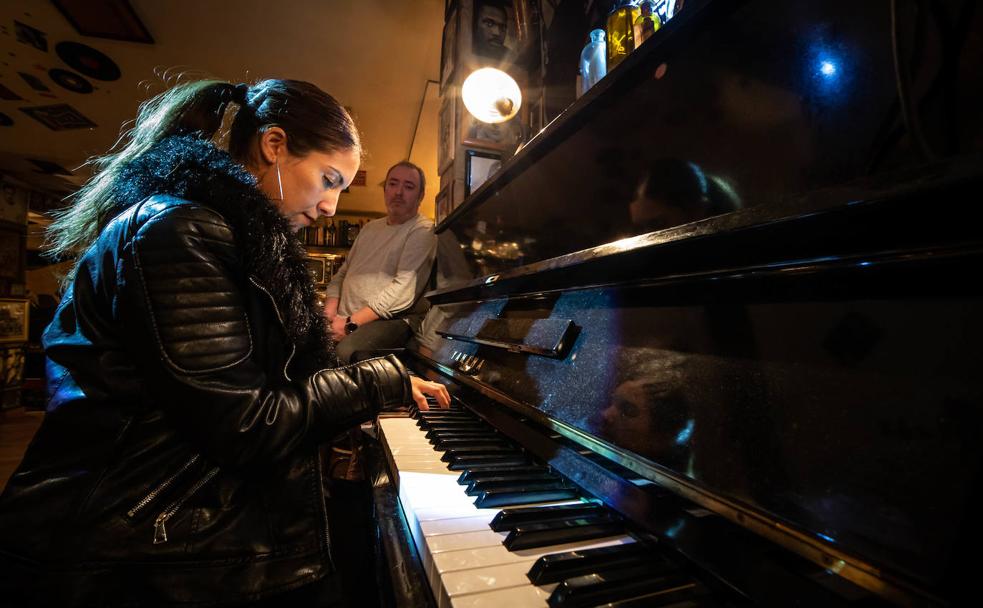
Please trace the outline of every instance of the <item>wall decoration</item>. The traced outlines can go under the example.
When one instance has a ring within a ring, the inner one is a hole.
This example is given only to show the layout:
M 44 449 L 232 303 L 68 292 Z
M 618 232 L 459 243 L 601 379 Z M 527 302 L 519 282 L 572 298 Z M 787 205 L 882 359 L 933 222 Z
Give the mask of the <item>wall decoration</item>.
M 325 266 L 323 258 L 311 256 L 306 256 L 305 262 L 312 276 L 314 285 L 323 285 L 325 282 Z
M 20 108 L 20 110 L 32 118 L 40 122 L 50 129 L 56 131 L 96 127 L 97 125 L 68 104 L 57 104 L 55 105 L 41 106 Z
M 454 160 L 456 145 L 456 112 L 454 94 L 449 94 L 445 98 L 441 106 L 439 117 L 438 150 L 438 172 L 442 173 Z
M 82 94 L 87 94 L 93 92 L 93 87 L 90 82 L 81 76 L 72 72 L 57 68 L 48 71 L 49 78 L 56 84 L 69 91 Z
M 441 53 L 440 92 L 443 94 L 448 84 L 452 82 L 457 64 L 458 33 L 459 13 L 456 6 L 449 10 L 452 11 L 444 26 Z
M 100 0 L 96 2 L 89 0 L 50 0 L 81 35 L 148 44 L 155 43 L 153 38 L 130 4 L 129 0 Z
M 463 143 L 466 146 L 509 152 L 509 154 L 517 147 L 521 137 L 522 125 L 518 116 L 504 123 L 486 123 L 478 120 L 465 110 L 462 109 L 462 117 L 467 127 L 462 129 Z
M 67 65 L 83 75 L 99 80 L 112 81 L 119 79 L 121 75 L 121 71 L 115 62 L 103 53 L 89 46 L 80 43 L 64 41 L 58 43 L 55 47 L 55 52 Z
M 474 4 L 472 30 L 472 54 L 493 61 L 503 61 L 515 47 L 515 25 L 511 18 L 513 10 L 512 2 L 508 0 L 475 0 Z
M 26 255 L 24 228 L 8 222 L 2 222 L 0 226 L 0 279 L 8 279 L 14 281 L 23 281 L 24 266 Z
M 43 52 L 48 52 L 48 45 L 46 37 L 46 33 L 21 22 L 15 20 L 14 22 L 17 41 L 30 46 L 31 46 Z
M 24 99 L 0 83 L 0 100 L 5 100 L 12 101 L 21 100 Z
M 19 76 L 33 89 L 36 91 L 45 92 L 50 92 L 50 89 L 36 76 L 32 74 L 24 72 L 18 72 Z
M 29 301 L 25 299 L 0 299 L 0 343 L 9 342 L 26 342 L 28 338 L 28 309 Z
M 435 200 L 435 219 L 438 224 L 448 216 L 452 210 L 452 202 L 453 200 L 451 191 L 453 186 L 453 180 L 451 180 L 437 193 Z
M 0 127 L 8 127 L 13 125 L 14 121 L 7 115 L 1 112 L 0 113 Z
M 469 196 L 479 188 L 490 177 L 496 173 L 501 166 L 501 155 L 497 153 L 473 150 L 466 150 L 465 179 L 465 197 Z
M 50 175 L 56 175 L 69 176 L 74 175 L 68 170 L 59 164 L 52 162 L 43 160 L 31 159 L 26 159 L 37 167 L 38 172 Z

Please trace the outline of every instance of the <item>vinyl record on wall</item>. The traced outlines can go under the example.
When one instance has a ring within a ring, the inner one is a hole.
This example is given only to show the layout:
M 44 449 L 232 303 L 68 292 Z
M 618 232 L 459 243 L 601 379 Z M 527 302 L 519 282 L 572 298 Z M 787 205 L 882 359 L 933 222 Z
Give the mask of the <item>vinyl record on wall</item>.
M 58 43 L 55 47 L 56 54 L 70 67 L 84 75 L 98 80 L 111 81 L 119 79 L 121 75 L 120 69 L 108 56 L 93 48 L 80 43 L 64 41 Z
M 87 80 L 79 75 L 69 71 L 56 68 L 54 68 L 48 71 L 49 78 L 56 84 L 72 92 L 83 94 L 87 94 L 93 92 L 93 85 Z

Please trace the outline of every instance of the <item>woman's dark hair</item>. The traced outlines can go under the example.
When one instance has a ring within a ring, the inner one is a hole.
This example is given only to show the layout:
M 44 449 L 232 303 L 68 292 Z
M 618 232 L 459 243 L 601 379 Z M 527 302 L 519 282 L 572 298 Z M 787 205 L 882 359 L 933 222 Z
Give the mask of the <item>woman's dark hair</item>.
M 122 135 L 117 145 L 124 142 L 120 150 L 89 160 L 97 171 L 74 197 L 74 203 L 57 213 L 47 232 L 49 257 L 61 259 L 78 255 L 96 239 L 100 231 L 119 209 L 113 197 L 113 187 L 120 173 L 127 164 L 167 137 L 193 134 L 204 139 L 212 139 L 221 126 L 227 105 L 234 101 L 239 107 L 230 129 L 229 152 L 240 163 L 247 162 L 255 136 L 273 125 L 286 131 L 288 151 L 300 157 L 314 151 L 330 152 L 354 149 L 360 156 L 362 151 L 359 134 L 350 114 L 331 96 L 312 84 L 303 81 L 268 79 L 250 86 L 215 80 L 200 80 L 177 85 L 145 102 L 141 105 L 133 127 Z

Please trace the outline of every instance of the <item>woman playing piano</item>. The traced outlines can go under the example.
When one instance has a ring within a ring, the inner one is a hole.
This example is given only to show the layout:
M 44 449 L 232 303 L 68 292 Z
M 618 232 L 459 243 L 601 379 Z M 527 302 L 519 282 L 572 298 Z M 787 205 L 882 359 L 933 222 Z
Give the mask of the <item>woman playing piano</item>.
M 426 393 L 447 405 L 444 386 L 412 378 L 392 355 L 335 369 L 333 351 L 295 231 L 336 210 L 339 192 L 350 184 L 360 163 L 360 139 L 352 119 L 336 100 L 308 82 L 268 80 L 251 86 L 204 80 L 177 86 L 144 104 L 123 148 L 98 160 L 96 173 L 50 230 L 55 255 L 79 256 L 54 319 L 44 334 L 50 400 L 44 422 L 0 500 L 0 595 L 8 605 L 79 605 L 240 604 L 267 599 L 312 605 L 345 605 L 333 557 L 318 445 L 372 417 L 382 408 L 415 401 L 426 409 Z M 238 107 L 225 152 L 212 143 L 229 103 Z

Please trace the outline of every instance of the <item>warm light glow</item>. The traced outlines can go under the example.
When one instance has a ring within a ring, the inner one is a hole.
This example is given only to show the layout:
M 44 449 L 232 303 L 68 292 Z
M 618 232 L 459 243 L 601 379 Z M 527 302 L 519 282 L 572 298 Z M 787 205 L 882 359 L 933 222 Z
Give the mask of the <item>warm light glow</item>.
M 462 88 L 462 99 L 468 111 L 478 120 L 488 123 L 500 123 L 508 120 L 515 116 L 521 106 L 521 92 L 515 80 L 503 71 L 492 68 L 482 68 L 469 75 L 464 82 Z

